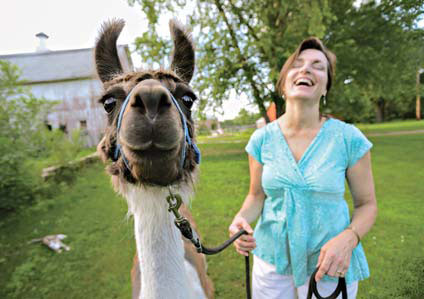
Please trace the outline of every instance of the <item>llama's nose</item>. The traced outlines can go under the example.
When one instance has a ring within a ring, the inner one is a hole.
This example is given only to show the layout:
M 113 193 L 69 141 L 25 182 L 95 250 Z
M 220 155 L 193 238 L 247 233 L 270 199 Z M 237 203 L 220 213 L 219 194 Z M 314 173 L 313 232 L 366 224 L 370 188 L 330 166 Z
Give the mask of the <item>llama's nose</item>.
M 156 118 L 157 115 L 164 112 L 172 105 L 169 91 L 159 84 L 144 84 L 133 91 L 133 95 L 130 101 L 130 106 L 137 109 L 144 115 L 145 115 L 152 120 Z

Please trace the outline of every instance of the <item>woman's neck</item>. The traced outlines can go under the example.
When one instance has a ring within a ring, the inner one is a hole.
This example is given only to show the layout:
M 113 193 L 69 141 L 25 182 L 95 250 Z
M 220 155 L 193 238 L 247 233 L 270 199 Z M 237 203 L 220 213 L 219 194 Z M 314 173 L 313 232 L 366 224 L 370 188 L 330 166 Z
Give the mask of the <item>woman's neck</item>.
M 281 120 L 282 121 L 281 125 L 286 129 L 296 131 L 300 131 L 306 129 L 313 129 L 320 128 L 324 120 L 322 118 L 319 111 L 319 105 L 318 103 L 311 105 L 304 102 L 298 101 L 287 101 L 286 106 L 286 112 L 282 115 Z

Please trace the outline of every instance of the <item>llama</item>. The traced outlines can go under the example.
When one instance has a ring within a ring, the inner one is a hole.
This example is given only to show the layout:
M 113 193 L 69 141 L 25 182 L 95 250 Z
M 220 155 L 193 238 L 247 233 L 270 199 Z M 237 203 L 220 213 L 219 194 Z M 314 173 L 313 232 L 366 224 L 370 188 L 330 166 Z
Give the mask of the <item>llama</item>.
M 164 299 L 213 298 L 213 285 L 206 273 L 206 262 L 204 256 L 196 252 L 193 246 L 187 241 L 183 241 L 180 233 L 174 225 L 174 216 L 168 212 L 168 204 L 166 198 L 169 194 L 169 188 L 182 196 L 186 205 L 192 195 L 197 173 L 198 152 L 195 144 L 190 142 L 194 136 L 194 128 L 190 109 L 196 99 L 196 95 L 189 85 L 194 72 L 195 62 L 194 46 L 189 32 L 177 21 L 171 20 L 169 25 L 174 45 L 170 70 L 144 70 L 127 73 L 123 73 L 116 48 L 116 41 L 124 26 L 124 20 L 113 20 L 103 24 L 95 49 L 96 70 L 104 88 L 104 93 L 99 101 L 107 111 L 108 125 L 105 134 L 97 149 L 103 161 L 112 161 L 107 168 L 115 190 L 126 198 L 129 212 L 134 218 L 137 253 L 132 274 L 133 298 Z M 183 205 L 179 211 L 194 225 L 188 209 Z M 186 119 L 186 126 L 182 120 Z

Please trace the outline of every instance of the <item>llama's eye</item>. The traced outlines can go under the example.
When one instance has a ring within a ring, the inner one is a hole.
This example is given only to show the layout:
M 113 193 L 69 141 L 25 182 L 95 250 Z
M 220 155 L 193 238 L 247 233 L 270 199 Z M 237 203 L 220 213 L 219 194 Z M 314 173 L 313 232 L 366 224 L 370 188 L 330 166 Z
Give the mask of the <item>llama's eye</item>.
M 191 96 L 187 95 L 185 95 L 180 99 L 182 99 L 185 105 L 189 108 L 191 108 L 192 104 L 193 105 L 194 100 Z
M 182 97 L 183 101 L 186 102 L 193 102 L 193 99 L 188 95 L 186 95 Z
M 103 106 L 104 104 L 104 108 L 107 113 L 111 113 L 115 107 L 116 105 L 116 99 L 112 97 L 109 98 L 105 100 Z

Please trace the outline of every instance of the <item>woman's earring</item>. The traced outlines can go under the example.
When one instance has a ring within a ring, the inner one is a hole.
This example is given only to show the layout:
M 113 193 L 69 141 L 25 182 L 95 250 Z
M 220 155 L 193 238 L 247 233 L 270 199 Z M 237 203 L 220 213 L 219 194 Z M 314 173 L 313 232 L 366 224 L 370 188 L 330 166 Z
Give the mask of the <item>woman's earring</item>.
M 326 96 L 324 95 L 322 95 L 321 99 L 323 103 L 324 106 L 326 106 Z

